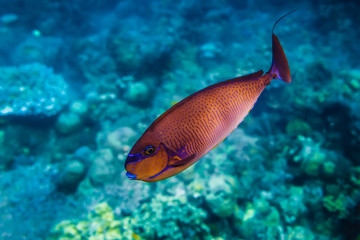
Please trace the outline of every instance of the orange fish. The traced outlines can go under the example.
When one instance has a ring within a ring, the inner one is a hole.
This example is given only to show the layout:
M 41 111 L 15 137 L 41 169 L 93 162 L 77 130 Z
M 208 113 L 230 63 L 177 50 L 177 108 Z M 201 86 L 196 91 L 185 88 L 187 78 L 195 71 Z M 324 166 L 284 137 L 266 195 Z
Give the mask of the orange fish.
M 279 19 L 274 25 L 272 32 L 272 45 L 273 61 L 270 69 L 266 74 L 261 70 L 254 73 L 222 82 L 212 85 L 193 94 L 184 99 L 169 109 L 154 121 L 132 148 L 125 162 L 126 174 L 129 179 L 136 180 L 141 180 L 147 182 L 153 182 L 165 179 L 175 175 L 192 165 L 220 143 L 240 124 L 252 108 L 260 95 L 267 85 L 269 85 L 272 79 L 280 79 L 287 83 L 291 82 L 291 77 L 288 63 L 282 47 L 278 39 L 274 33 L 274 28 L 279 21 L 290 13 L 288 13 Z

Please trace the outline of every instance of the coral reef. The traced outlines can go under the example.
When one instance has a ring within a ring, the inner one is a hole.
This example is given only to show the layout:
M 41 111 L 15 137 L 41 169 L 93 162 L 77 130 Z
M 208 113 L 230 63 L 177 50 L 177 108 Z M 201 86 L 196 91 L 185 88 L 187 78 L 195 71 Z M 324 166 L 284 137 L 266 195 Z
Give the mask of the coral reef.
M 205 211 L 190 204 L 184 199 L 160 195 L 156 195 L 149 204 L 145 204 L 135 211 L 135 217 L 124 217 L 116 219 L 113 209 L 105 202 L 99 204 L 95 206 L 93 211 L 90 212 L 86 220 L 64 220 L 54 226 L 48 239 L 76 240 L 85 239 L 99 240 L 104 239 L 184 239 L 206 239 L 210 236 L 208 226 L 203 222 L 207 215 Z
M 185 196 L 166 196 L 158 194 L 148 203 L 144 203 L 139 209 L 140 212 L 136 213 L 138 223 L 139 235 L 142 236 L 146 239 L 207 239 L 205 238 L 210 237 L 209 228 L 204 222 L 207 217 L 206 211 L 193 205 L 189 202 L 187 200 Z
M 46 239 L 51 240 L 79 240 L 83 239 L 96 240 L 103 240 L 134 239 L 141 239 L 137 234 L 132 231 L 132 226 L 135 222 L 135 220 L 129 217 L 120 220 L 116 220 L 112 209 L 106 202 L 99 204 L 95 206 L 94 211 L 88 214 L 88 219 L 83 221 L 69 220 L 64 220 L 57 224 L 51 231 L 51 235 Z
M 68 85 L 60 75 L 54 74 L 52 70 L 44 65 L 37 63 L 22 65 L 18 67 L 0 67 L 0 116 L 14 115 L 21 116 L 38 115 L 51 116 L 60 112 L 68 102 Z
M 356 1 L 257 1 L 213 0 L 205 1 L 185 0 L 176 2 L 167 0 L 141 1 L 84 0 L 68 1 L 30 0 L 26 1 L 0 1 L 0 238 L 6 240 L 21 239 L 91 239 L 95 240 L 116 239 L 206 239 L 304 239 L 337 240 L 360 239 L 360 110 L 360 73 L 358 40 L 360 36 L 358 6 Z M 123 171 L 126 157 L 134 143 L 150 124 L 167 109 L 192 93 L 211 84 L 267 68 L 271 60 L 271 27 L 279 16 L 279 5 L 301 9 L 282 20 L 274 30 L 283 45 L 291 69 L 293 81 L 289 85 L 273 80 L 240 126 L 231 135 L 194 165 L 182 173 L 160 182 L 150 184 L 128 180 Z

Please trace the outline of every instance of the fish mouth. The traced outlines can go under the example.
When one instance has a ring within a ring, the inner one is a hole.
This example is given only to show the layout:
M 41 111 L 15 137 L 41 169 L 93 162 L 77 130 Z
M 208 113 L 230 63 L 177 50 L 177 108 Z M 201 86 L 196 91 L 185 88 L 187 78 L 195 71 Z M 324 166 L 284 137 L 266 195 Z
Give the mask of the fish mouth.
M 126 176 L 131 180 L 136 180 L 137 178 L 137 176 L 133 174 L 129 173 L 131 172 L 126 172 Z
M 135 163 L 141 161 L 142 159 L 142 154 L 128 154 L 128 155 L 125 162 L 125 169 L 128 170 L 127 168 L 127 164 L 131 163 Z M 131 180 L 136 180 L 138 178 L 137 175 L 131 173 L 127 171 L 126 174 L 127 178 Z

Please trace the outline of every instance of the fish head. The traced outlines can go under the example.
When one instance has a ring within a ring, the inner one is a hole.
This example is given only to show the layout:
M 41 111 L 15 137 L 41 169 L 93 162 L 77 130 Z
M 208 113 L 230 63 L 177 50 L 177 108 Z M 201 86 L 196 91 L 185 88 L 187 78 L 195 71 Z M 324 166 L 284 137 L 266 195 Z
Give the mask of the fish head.
M 126 174 L 129 179 L 133 180 L 152 181 L 151 179 L 157 176 L 167 170 L 168 162 L 168 154 L 165 146 L 163 143 L 157 144 L 152 144 L 140 142 L 137 142 L 131 150 L 125 162 L 125 168 L 127 172 Z

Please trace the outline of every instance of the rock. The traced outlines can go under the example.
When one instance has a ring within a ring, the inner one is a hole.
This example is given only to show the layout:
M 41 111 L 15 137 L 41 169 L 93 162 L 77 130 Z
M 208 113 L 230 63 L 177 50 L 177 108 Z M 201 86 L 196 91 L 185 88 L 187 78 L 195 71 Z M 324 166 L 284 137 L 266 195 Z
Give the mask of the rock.
M 127 89 L 126 88 L 125 98 L 128 102 L 137 105 L 148 105 L 150 101 L 150 91 L 148 87 L 145 83 L 141 82 L 135 82 L 130 84 L 129 85 Z
M 70 112 L 71 112 L 78 115 L 82 117 L 84 117 L 88 111 L 88 106 L 86 102 L 84 101 L 75 101 L 70 104 Z
M 122 39 L 115 35 L 109 37 L 108 46 L 112 54 L 112 56 L 117 65 L 118 69 L 126 74 L 130 73 L 139 69 L 142 63 L 143 59 L 142 55 L 139 52 L 140 47 L 139 46 L 135 41 L 127 41 Z
M 136 133 L 132 128 L 128 127 L 122 127 L 120 128 L 115 130 L 107 134 L 107 145 L 113 149 L 118 151 L 122 151 L 125 149 L 123 148 L 128 148 L 131 146 L 127 145 L 134 140 L 135 140 L 136 134 Z
M 290 135 L 294 135 L 296 136 L 300 135 L 307 136 L 312 132 L 312 130 L 309 124 L 305 122 L 300 119 L 296 119 L 289 121 L 286 126 L 286 133 Z
M 65 192 L 74 192 L 84 177 L 86 168 L 85 167 L 83 163 L 77 160 L 71 160 L 69 161 L 68 161 L 61 167 L 59 180 L 57 185 L 59 190 Z
M 90 161 L 90 155 L 92 152 L 92 150 L 87 146 L 82 146 L 77 149 L 76 150 L 73 154 L 73 157 L 80 160 L 86 164 Z
M 57 120 L 56 124 L 56 128 L 58 131 L 59 132 L 66 135 L 74 132 L 78 130 L 82 127 L 83 123 L 81 117 L 77 114 L 70 112 L 63 112 L 65 113 L 61 113 Z
M 116 172 L 116 169 L 113 162 L 114 158 L 112 151 L 109 149 L 103 149 L 99 151 L 98 155 L 94 160 L 91 166 L 90 165 L 89 176 L 90 180 L 92 184 L 96 186 L 101 185 L 110 181 L 113 179 Z

